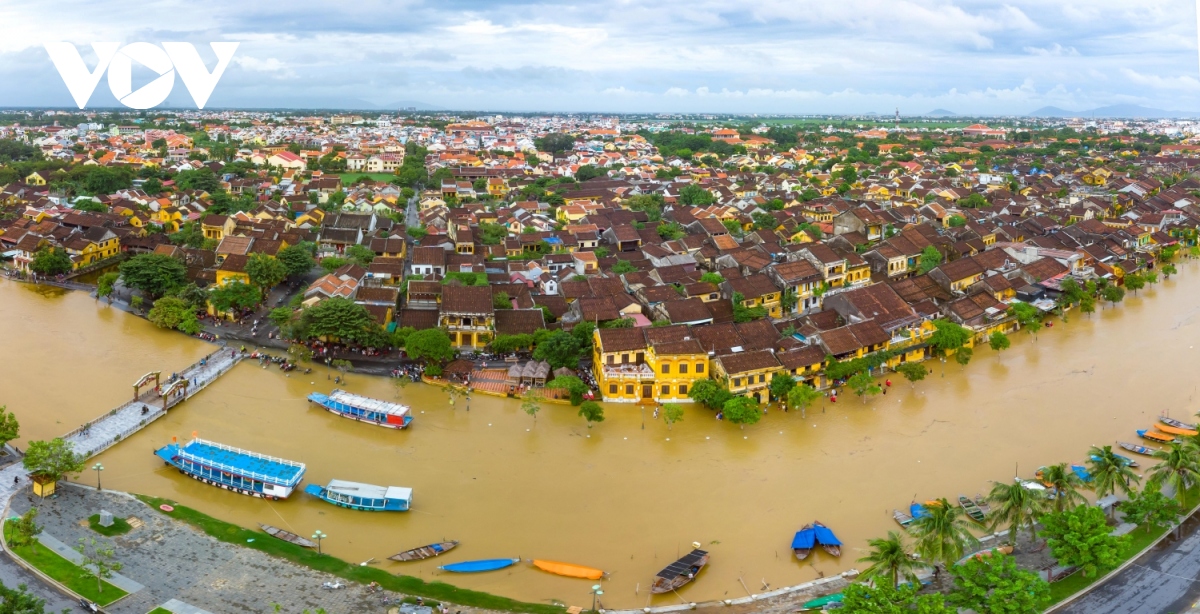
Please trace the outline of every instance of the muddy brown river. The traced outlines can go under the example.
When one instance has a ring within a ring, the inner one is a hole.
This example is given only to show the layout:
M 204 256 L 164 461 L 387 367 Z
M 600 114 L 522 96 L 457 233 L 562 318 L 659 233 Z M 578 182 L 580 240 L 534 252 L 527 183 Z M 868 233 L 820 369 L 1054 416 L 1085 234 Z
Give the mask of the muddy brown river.
M 982 347 L 968 368 L 931 362 L 935 374 L 914 389 L 896 379 L 889 393 L 864 404 L 846 394 L 837 403 L 811 408 L 807 417 L 772 409 L 759 424 L 742 430 L 692 406 L 672 431 L 636 406 L 606 405 L 606 420 L 589 430 L 573 408 L 546 405 L 536 421 L 520 411 L 519 403 L 482 396 L 450 405 L 445 391 L 416 383 L 399 390 L 387 379 L 351 374 L 348 390 L 384 399 L 397 399 L 414 407 L 414 428 L 402 433 L 349 421 L 308 405 L 305 395 L 334 388 L 326 369 L 291 377 L 248 361 L 140 433 L 102 454 L 104 487 L 167 497 L 249 528 L 266 522 L 306 536 L 318 529 L 328 534 L 325 551 L 355 563 L 374 558 L 381 568 L 531 601 L 588 605 L 591 582 L 555 577 L 523 564 L 503 571 L 472 575 L 441 574 L 435 567 L 452 561 L 515 556 L 567 561 L 609 570 L 603 601 L 609 607 L 637 607 L 743 596 L 749 591 L 787 586 L 855 567 L 868 539 L 898 528 L 890 514 L 915 500 L 986 492 L 990 481 L 1030 475 L 1039 464 L 1083 460 L 1089 445 L 1137 440 L 1133 429 L 1148 427 L 1161 411 L 1182 419 L 1197 411 L 1194 353 L 1200 350 L 1200 265 L 1185 262 L 1180 276 L 1087 317 L 1077 313 L 1034 336 L 1021 332 L 1002 356 Z M 155 327 L 82 295 L 0 281 L 0 330 L 5 360 L 0 397 L 21 419 L 24 438 L 46 438 L 66 431 L 112 407 L 130 394 L 132 381 L 149 369 L 178 370 L 209 351 L 211 346 Z M 232 494 L 184 477 L 152 456 L 152 449 L 195 432 L 204 438 L 307 463 L 307 482 L 322 484 L 332 478 L 415 488 L 412 512 L 371 513 L 338 509 L 299 492 L 281 503 Z M 647 588 L 654 574 L 696 541 L 712 552 L 711 566 L 679 594 L 650 597 Z M 788 550 L 793 531 L 815 519 L 829 525 L 847 544 L 840 561 L 820 551 L 801 564 Z M 441 559 L 406 564 L 385 561 L 390 554 L 445 538 L 461 540 L 461 547 Z M 94 484 L 89 471 L 77 479 Z

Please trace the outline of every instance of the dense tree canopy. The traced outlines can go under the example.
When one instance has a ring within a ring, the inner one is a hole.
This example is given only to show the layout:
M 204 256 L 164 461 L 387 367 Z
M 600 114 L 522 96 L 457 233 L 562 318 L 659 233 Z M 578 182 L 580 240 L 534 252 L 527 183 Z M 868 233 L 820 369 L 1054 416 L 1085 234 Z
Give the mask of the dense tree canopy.
M 168 256 L 157 254 L 140 254 L 120 264 L 119 271 L 126 286 L 140 290 L 148 294 L 152 297 L 158 297 L 183 286 L 186 280 L 186 267 L 180 260 Z

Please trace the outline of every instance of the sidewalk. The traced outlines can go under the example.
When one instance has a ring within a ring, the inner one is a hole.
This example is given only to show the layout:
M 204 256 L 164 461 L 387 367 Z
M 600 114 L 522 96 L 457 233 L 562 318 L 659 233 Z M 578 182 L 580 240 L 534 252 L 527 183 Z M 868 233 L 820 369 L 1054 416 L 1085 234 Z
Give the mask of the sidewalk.
M 83 567 L 84 556 L 73 548 L 65 544 L 48 533 L 43 532 L 35 537 L 41 543 L 52 551 L 78 566 Z M 145 586 L 116 572 L 112 572 L 112 576 L 104 580 L 130 594 L 143 590 Z M 95 567 L 90 565 L 84 568 L 94 571 Z

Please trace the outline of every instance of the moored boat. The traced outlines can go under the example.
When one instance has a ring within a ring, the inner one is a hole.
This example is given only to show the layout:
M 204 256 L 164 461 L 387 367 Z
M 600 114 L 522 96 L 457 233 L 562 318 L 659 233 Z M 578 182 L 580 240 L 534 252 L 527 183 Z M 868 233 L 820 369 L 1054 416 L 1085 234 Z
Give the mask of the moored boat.
M 304 464 L 236 448 L 196 438 L 180 446 L 173 436 L 171 444 L 154 451 L 154 454 L 186 475 L 202 482 L 245 495 L 275 500 L 287 498 L 303 478 L 305 471 Z
M 1071 470 L 1082 482 L 1087 483 L 1092 481 L 1092 477 L 1091 475 L 1084 466 L 1076 464 L 1071 464 Z
M 912 516 L 898 510 L 894 510 L 893 517 L 896 521 L 903 529 L 908 530 L 910 526 L 914 521 Z
M 812 524 L 807 524 L 802 527 L 794 536 L 791 547 L 798 560 L 805 560 L 809 555 L 816 544 L 816 534 Z
M 822 609 L 831 604 L 838 603 L 842 603 L 844 599 L 844 594 L 839 592 L 814 599 L 807 602 L 801 605 L 801 610 L 811 610 Z
M 1186 430 L 1197 431 L 1198 429 L 1196 424 L 1192 423 L 1188 423 L 1164 416 L 1160 416 L 1158 419 L 1160 423 L 1177 428 Z
M 340 416 L 351 419 L 393 429 L 405 429 L 410 425 L 413 419 L 408 406 L 370 398 L 336 389 L 328 395 L 315 392 L 309 394 L 308 400 Z
M 1146 429 L 1136 431 L 1139 436 L 1150 441 L 1161 443 L 1169 443 L 1175 440 L 1175 436 Z
M 829 554 L 840 557 L 842 543 L 830 529 L 825 525 L 818 521 L 814 521 L 813 525 L 815 533 L 816 542 Z
M 1183 423 L 1165 418 L 1159 417 L 1159 423 L 1154 427 L 1163 432 L 1175 435 L 1188 436 L 1196 436 L 1199 432 L 1194 427 L 1180 426 L 1175 425 Z
M 709 560 L 709 552 L 696 548 L 669 565 L 656 574 L 651 589 L 652 594 L 660 594 L 675 590 L 694 580 L 696 576 Z
M 1137 462 L 1131 458 L 1123 455 L 1114 453 L 1113 455 L 1121 461 L 1126 467 L 1136 468 L 1139 466 Z M 1142 446 L 1133 446 L 1133 444 L 1122 444 L 1118 442 L 1121 447 L 1130 446 L 1147 450 L 1145 454 L 1152 454 L 1152 451 Z M 1098 461 L 1102 458 L 1096 455 L 1092 455 L 1088 458 L 1093 461 Z
M 408 511 L 412 500 L 412 488 L 390 486 L 386 487 L 333 479 L 324 487 L 312 484 L 306 486 L 305 492 L 337 506 L 363 511 Z
M 544 571 L 558 575 L 569 577 L 595 580 L 600 579 L 606 574 L 602 570 L 585 566 L 561 562 L 535 559 L 531 561 L 535 567 Z
M 985 520 L 985 513 L 977 506 L 973 500 L 963 495 L 959 495 L 958 500 L 960 505 L 971 519 L 982 524 Z
M 388 558 L 391 560 L 402 562 L 422 560 L 438 556 L 452 549 L 457 546 L 460 542 L 451 540 L 432 544 L 404 551 Z
M 981 494 L 977 494 L 974 498 L 974 501 L 978 507 L 985 515 L 985 516 L 991 512 L 990 505 L 985 498 Z
M 260 523 L 259 525 L 262 530 L 269 535 L 278 539 L 306 548 L 312 548 L 316 547 L 316 543 L 291 532 L 269 525 Z
M 1154 450 L 1145 446 L 1136 444 L 1118 441 L 1118 446 L 1128 451 L 1148 456 L 1153 454 Z M 1136 463 L 1132 463 L 1130 467 L 1137 467 Z
M 502 558 L 500 559 L 489 559 L 470 561 L 466 561 L 437 567 L 444 571 L 459 573 L 474 573 L 499 570 L 509 567 L 519 562 L 520 558 Z
M 927 511 L 924 505 L 915 502 L 910 505 L 910 513 L 913 518 L 917 520 L 929 516 L 929 512 Z

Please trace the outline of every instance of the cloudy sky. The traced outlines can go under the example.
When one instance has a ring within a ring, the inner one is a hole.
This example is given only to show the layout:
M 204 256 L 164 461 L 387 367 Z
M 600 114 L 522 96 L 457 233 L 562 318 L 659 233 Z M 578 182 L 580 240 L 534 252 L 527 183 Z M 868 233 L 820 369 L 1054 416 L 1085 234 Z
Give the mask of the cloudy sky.
M 48 3 L 0 2 L 0 106 L 75 106 L 42 45 L 49 40 L 76 43 L 90 63 L 92 41 L 193 41 L 212 67 L 211 41 L 239 41 L 237 54 L 209 101 L 208 107 L 393 108 L 397 105 L 429 105 L 446 109 L 544 111 L 803 113 L 924 113 L 940 108 L 966 114 L 1023 114 L 1048 105 L 1079 111 L 1112 104 L 1138 104 L 1167 110 L 1200 110 L 1196 4 L 1193 0 L 835 0 L 591 0 L 587 1 L 451 0 L 334 3 L 305 0 L 266 3 L 222 0 L 135 3 L 70 0 Z M 103 79 L 88 107 L 116 104 Z M 168 104 L 193 105 L 178 80 Z M 152 73 L 135 73 L 135 88 Z

